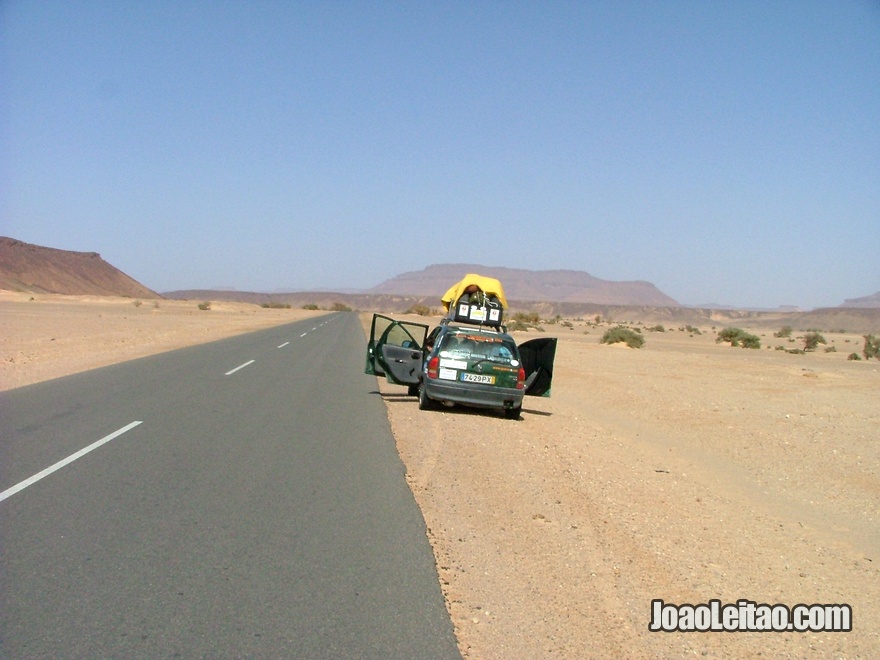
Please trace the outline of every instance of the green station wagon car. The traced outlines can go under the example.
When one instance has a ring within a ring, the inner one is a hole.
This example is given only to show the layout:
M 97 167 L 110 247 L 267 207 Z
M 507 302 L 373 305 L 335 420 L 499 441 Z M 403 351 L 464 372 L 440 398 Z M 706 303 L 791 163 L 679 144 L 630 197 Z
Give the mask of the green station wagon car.
M 419 396 L 419 409 L 429 409 L 439 403 L 449 406 L 457 404 L 503 411 L 507 418 L 519 419 L 524 395 L 549 396 L 556 348 L 556 338 L 538 338 L 517 346 L 512 337 L 501 329 L 454 323 L 446 319 L 429 334 L 427 325 L 393 319 L 376 313 L 372 320 L 365 367 L 366 374 L 386 377 L 388 382 L 407 386 L 410 394 Z

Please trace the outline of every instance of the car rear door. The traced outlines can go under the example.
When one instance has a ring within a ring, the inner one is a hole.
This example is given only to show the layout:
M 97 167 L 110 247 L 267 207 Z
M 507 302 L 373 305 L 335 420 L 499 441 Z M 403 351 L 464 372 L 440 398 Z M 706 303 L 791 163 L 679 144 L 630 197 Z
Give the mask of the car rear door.
M 374 314 L 371 325 L 371 331 L 366 355 L 365 373 L 380 376 L 385 376 L 388 382 L 401 385 L 417 385 L 423 359 L 423 347 L 429 329 L 427 325 L 404 321 L 400 321 L 378 314 Z
M 526 376 L 526 385 L 525 394 L 532 396 L 550 396 L 550 392 L 557 342 L 557 338 L 549 337 L 547 338 L 539 338 L 528 341 L 518 346 L 519 353 Z

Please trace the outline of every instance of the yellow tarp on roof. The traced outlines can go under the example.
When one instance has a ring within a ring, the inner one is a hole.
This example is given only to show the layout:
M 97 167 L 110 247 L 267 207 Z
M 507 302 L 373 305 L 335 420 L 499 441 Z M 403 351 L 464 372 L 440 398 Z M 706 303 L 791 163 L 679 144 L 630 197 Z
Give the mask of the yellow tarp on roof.
M 502 286 L 499 280 L 475 274 L 467 274 L 464 278 L 451 287 L 441 299 L 446 310 L 460 298 L 472 286 L 482 291 L 487 295 L 492 295 L 496 296 L 501 304 L 503 309 L 507 309 L 507 303 Z

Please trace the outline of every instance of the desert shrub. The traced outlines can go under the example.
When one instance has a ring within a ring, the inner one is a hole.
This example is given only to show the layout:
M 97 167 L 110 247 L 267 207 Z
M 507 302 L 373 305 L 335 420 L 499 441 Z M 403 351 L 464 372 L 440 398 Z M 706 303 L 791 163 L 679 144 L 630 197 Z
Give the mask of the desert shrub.
M 516 312 L 508 325 L 508 330 L 521 331 L 527 331 L 533 328 L 541 332 L 545 329 L 539 326 L 540 321 L 540 317 L 537 313 L 531 312 Z
M 817 332 L 813 331 L 805 334 L 803 338 L 805 351 L 812 351 L 816 349 L 819 344 L 827 344 L 827 342 L 823 336 Z
M 405 314 L 413 314 L 421 316 L 428 316 L 432 315 L 432 311 L 427 305 L 420 304 L 413 305 L 405 311 Z
M 570 321 L 563 321 L 561 324 L 563 327 L 570 328 L 570 329 L 574 327 L 573 323 Z
M 789 338 L 793 330 L 791 326 L 786 325 L 781 328 L 778 332 L 774 333 L 774 337 L 781 338 Z
M 853 352 L 853 353 L 849 354 L 847 358 L 847 360 L 854 361 L 859 361 L 863 358 L 857 353 Z
M 744 348 L 756 349 L 760 348 L 760 338 L 755 335 L 750 334 L 739 328 L 732 327 L 723 329 L 718 335 L 715 342 L 729 342 L 732 347 L 740 346 Z
M 824 350 L 824 352 L 829 353 L 833 352 L 837 352 L 837 350 L 835 346 L 829 346 L 831 347 L 826 347 Z
M 352 308 L 340 302 L 335 302 L 330 306 L 330 311 L 339 312 L 351 312 Z
M 262 303 L 261 307 L 265 308 L 274 309 L 291 309 L 291 304 L 272 301 L 270 302 Z
M 880 339 L 871 334 L 864 336 L 865 344 L 864 342 L 863 354 L 866 359 L 877 358 L 880 354 Z
M 540 321 L 540 317 L 537 313 L 533 312 L 516 312 L 513 316 L 513 320 L 518 321 L 525 324 L 532 325 L 537 325 Z
M 648 331 L 653 332 L 665 332 L 666 330 L 664 326 L 659 324 L 654 326 L 647 328 Z
M 738 328 L 726 328 L 719 332 L 715 342 L 719 343 L 725 341 L 729 342 L 734 346 L 734 342 L 738 343 L 738 338 L 744 332 Z
M 304 310 L 317 310 L 319 309 L 317 304 L 311 303 L 307 303 L 302 306 L 303 311 Z
M 696 327 L 690 325 L 686 325 L 685 328 L 689 333 L 696 335 L 701 335 L 702 333 L 700 329 Z
M 138 300 L 136 300 L 132 303 L 135 307 L 139 307 L 143 304 L 142 301 Z
M 644 344 L 644 338 L 638 333 L 629 328 L 621 326 L 617 326 L 606 331 L 603 336 L 600 343 L 611 344 L 623 342 L 631 348 L 641 348 Z
M 202 310 L 203 311 L 207 311 L 211 309 L 211 302 L 207 301 L 198 304 L 198 309 Z

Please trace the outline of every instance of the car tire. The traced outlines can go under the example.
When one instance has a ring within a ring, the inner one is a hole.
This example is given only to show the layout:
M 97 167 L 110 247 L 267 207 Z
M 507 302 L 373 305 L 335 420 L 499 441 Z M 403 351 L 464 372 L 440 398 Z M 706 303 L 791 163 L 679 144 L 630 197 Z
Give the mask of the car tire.
M 521 406 L 519 407 L 508 408 L 504 409 L 504 415 L 506 419 L 516 420 L 520 420 Z
M 425 391 L 425 387 L 420 387 L 418 392 L 419 400 L 419 410 L 430 410 L 434 408 L 434 404 L 433 400 L 428 397 Z

